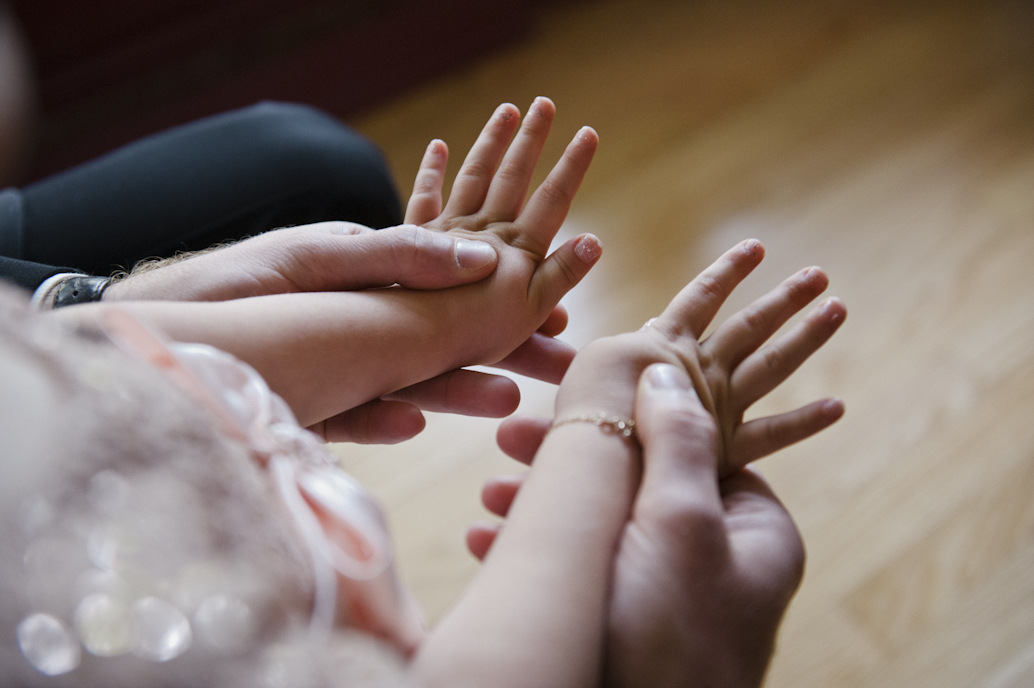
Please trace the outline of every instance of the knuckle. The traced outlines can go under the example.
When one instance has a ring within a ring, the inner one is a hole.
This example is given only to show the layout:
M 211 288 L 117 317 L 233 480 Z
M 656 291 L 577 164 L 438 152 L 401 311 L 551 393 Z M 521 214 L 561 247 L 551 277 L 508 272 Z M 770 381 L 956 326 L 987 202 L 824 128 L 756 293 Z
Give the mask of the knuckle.
M 558 256 L 555 259 L 557 267 L 563 276 L 566 283 L 570 285 L 573 285 L 579 281 L 580 273 L 576 270 L 574 268 L 566 256 Z
M 705 273 L 697 277 L 695 281 L 697 285 L 698 290 L 704 294 L 709 300 L 722 299 L 726 298 L 726 291 L 721 283 L 715 276 Z
M 523 178 L 530 174 L 531 170 L 526 161 L 520 160 L 505 161 L 498 171 L 498 175 L 508 180 L 518 180 Z
M 480 180 L 491 176 L 494 170 L 482 161 L 475 160 L 466 162 L 461 169 L 459 173 L 460 177 L 476 180 Z
M 717 426 L 713 418 L 699 405 L 672 404 L 661 410 L 657 419 L 659 432 L 680 438 L 688 444 L 693 445 L 693 449 L 708 449 L 712 451 L 717 446 L 718 434 Z
M 417 226 L 409 225 L 402 225 L 393 229 L 393 239 L 390 243 L 392 260 L 395 265 L 401 267 L 413 264 L 421 258 L 424 252 L 427 240 Z
M 538 191 L 547 202 L 552 205 L 562 205 L 571 203 L 571 196 L 566 189 L 554 181 L 548 179 L 543 182 Z
M 759 352 L 760 358 L 760 364 L 763 369 L 770 373 L 778 373 L 782 370 L 784 362 L 786 358 L 783 350 L 777 344 L 771 344 Z
M 775 447 L 781 447 L 792 443 L 794 439 L 788 426 L 773 421 L 766 426 L 764 434 L 766 440 L 769 445 Z
M 410 196 L 410 202 L 417 201 L 422 201 L 434 196 L 436 186 L 431 181 L 424 178 L 418 178 L 414 184 L 413 190 Z
M 676 437 L 685 442 L 691 442 L 697 446 L 717 447 L 718 427 L 714 418 L 698 400 L 690 403 L 681 397 L 670 397 L 654 407 L 655 432 L 672 437 Z
M 752 332 L 760 332 L 766 330 L 766 319 L 762 311 L 758 308 L 752 306 L 746 308 L 741 312 L 741 316 L 744 323 Z

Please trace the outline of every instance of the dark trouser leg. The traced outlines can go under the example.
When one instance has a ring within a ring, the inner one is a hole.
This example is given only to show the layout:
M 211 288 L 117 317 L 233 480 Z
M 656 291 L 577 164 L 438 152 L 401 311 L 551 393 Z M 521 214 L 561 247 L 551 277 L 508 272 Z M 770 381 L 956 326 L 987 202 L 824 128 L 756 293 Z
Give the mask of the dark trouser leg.
M 347 220 L 378 228 L 401 223 L 401 207 L 387 164 L 374 145 L 332 118 L 309 107 L 275 103 L 265 103 L 210 118 L 143 139 L 96 160 L 22 188 L 22 255 L 13 257 L 46 264 L 67 266 L 102 275 L 148 257 L 170 255 L 178 250 L 195 250 L 279 227 L 329 220 Z

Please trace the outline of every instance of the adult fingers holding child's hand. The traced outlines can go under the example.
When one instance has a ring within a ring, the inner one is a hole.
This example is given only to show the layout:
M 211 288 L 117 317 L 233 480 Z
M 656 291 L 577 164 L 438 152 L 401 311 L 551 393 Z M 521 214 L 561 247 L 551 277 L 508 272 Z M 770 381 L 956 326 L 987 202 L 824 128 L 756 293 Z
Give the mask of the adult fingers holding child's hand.
M 129 276 L 105 290 L 104 301 L 178 300 L 183 301 L 219 301 L 273 294 L 330 291 L 355 291 L 398 284 L 415 289 L 439 289 L 477 282 L 494 272 L 498 257 L 490 243 L 449 236 L 410 224 L 375 231 L 350 222 L 324 222 L 271 231 L 226 247 L 154 264 L 138 266 Z
M 641 377 L 636 395 L 637 430 L 643 450 L 644 472 L 640 495 L 636 502 L 633 521 L 640 510 L 648 510 L 650 519 L 666 523 L 680 522 L 692 525 L 699 520 L 710 527 L 723 514 L 717 485 L 718 469 L 717 429 L 714 419 L 701 404 L 686 372 L 673 365 L 653 364 L 646 369 Z M 684 534 L 691 539 L 695 534 L 691 531 Z
M 649 366 L 641 378 L 636 399 L 639 437 L 643 447 L 644 476 L 616 558 L 607 639 L 607 684 L 614 686 L 679 686 L 689 681 L 702 685 L 759 686 L 771 653 L 779 620 L 799 580 L 804 555 L 798 534 L 784 509 L 755 475 L 735 476 L 720 486 L 715 422 L 699 401 L 684 370 L 665 364 Z

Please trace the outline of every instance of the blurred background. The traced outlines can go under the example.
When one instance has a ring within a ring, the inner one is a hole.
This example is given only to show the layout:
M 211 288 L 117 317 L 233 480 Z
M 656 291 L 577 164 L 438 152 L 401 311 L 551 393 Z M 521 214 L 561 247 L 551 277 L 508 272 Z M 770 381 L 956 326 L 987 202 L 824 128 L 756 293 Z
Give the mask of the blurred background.
M 33 70 L 19 82 L 15 62 L 0 58 L 6 82 L 23 86 L 5 99 L 8 180 L 34 178 L 163 126 L 264 98 L 308 101 L 338 114 L 384 148 L 405 196 L 427 141 L 440 136 L 460 158 L 498 102 L 511 101 L 524 110 L 536 94 L 553 97 L 559 111 L 538 180 L 583 123 L 596 127 L 602 144 L 560 238 L 591 230 L 604 241 L 603 261 L 566 300 L 573 319 L 565 338 L 575 344 L 640 326 L 695 274 L 736 241 L 751 236 L 763 240 L 769 256 L 723 312 L 743 306 L 799 267 L 822 265 L 849 309 L 848 322 L 829 344 L 754 412 L 767 415 L 829 394 L 844 397 L 848 415 L 828 432 L 765 460 L 759 466 L 796 517 L 810 551 L 806 578 L 786 620 L 768 686 L 979 686 L 1002 688 L 1034 685 L 1034 3 L 1018 1 L 845 2 L 841 0 L 513 2 L 190 1 L 14 1 Z M 419 439 L 391 448 L 339 447 L 346 465 L 386 503 L 397 538 L 401 571 L 433 622 L 449 607 L 478 568 L 462 544 L 465 525 L 486 516 L 478 501 L 481 482 L 493 473 L 519 470 L 494 447 L 495 421 L 437 416 Z M 550 414 L 551 388 L 522 380 L 524 413 Z

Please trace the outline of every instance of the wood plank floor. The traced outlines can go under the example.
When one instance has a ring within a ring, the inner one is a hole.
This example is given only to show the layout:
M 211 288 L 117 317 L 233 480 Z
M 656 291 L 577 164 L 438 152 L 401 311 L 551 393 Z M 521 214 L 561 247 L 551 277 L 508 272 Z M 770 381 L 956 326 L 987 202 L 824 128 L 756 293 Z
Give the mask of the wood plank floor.
M 495 105 L 508 100 L 524 109 L 538 93 L 554 98 L 559 114 L 544 159 L 552 161 L 581 124 L 591 124 L 601 135 L 601 148 L 563 232 L 593 231 L 605 243 L 603 262 L 566 301 L 573 315 L 567 339 L 579 346 L 595 337 L 637 327 L 723 249 L 750 235 L 764 241 L 769 256 L 730 306 L 741 306 L 799 267 L 823 265 L 850 310 L 848 322 L 828 346 L 757 410 L 764 414 L 832 393 L 844 397 L 849 413 L 832 431 L 763 461 L 761 467 L 797 518 L 810 552 L 807 576 L 784 627 L 768 686 L 981 686 L 1000 688 L 1034 685 L 1034 4 L 1027 2 L 856 2 L 795 0 L 747 3 L 616 0 L 568 3 L 543 12 L 532 36 L 477 65 L 389 104 L 355 124 L 384 147 L 405 193 L 427 140 L 440 136 L 461 156 Z M 433 621 L 449 606 L 477 568 L 463 547 L 463 526 L 486 515 L 478 503 L 481 480 L 496 472 L 517 470 L 493 445 L 495 421 L 433 417 L 424 437 L 389 449 L 341 448 L 347 465 L 385 501 L 397 534 L 401 569 Z M 522 412 L 549 413 L 552 391 L 545 385 L 523 382 Z

